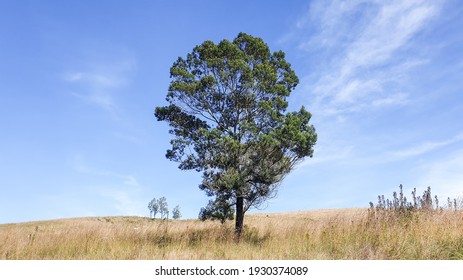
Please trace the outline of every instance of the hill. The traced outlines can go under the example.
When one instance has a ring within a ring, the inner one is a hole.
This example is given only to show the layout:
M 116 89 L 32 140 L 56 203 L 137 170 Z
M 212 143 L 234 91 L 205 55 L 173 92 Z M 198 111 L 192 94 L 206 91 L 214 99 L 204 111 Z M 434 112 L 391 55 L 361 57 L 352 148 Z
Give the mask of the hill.
M 459 211 L 434 211 L 429 213 L 419 212 L 403 215 L 372 213 L 365 209 L 333 209 L 325 210 L 247 215 L 245 219 L 245 232 L 242 240 L 238 244 L 234 239 L 233 224 L 210 221 L 203 222 L 196 220 L 160 221 L 142 217 L 96 217 L 67 219 L 0 225 L 0 259 L 196 259 L 463 259 L 463 213 Z

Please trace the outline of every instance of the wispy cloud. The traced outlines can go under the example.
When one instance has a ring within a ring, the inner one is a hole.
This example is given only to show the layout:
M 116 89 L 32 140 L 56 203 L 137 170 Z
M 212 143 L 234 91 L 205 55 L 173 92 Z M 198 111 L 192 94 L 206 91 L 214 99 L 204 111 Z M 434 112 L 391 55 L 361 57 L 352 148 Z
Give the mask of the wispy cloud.
M 405 158 L 409 157 L 418 156 L 449 145 L 463 141 L 463 133 L 461 133 L 457 135 L 450 139 L 439 141 L 428 141 L 414 146 L 406 149 L 397 151 L 393 153 L 394 156 L 400 158 Z
M 425 58 L 413 54 L 410 50 L 415 47 L 414 37 L 427 26 L 429 22 L 438 15 L 442 2 L 421 0 L 401 1 L 346 1 L 334 0 L 329 2 L 323 1 L 314 1 L 306 15 L 296 23 L 299 34 L 309 33 L 311 36 L 299 36 L 299 45 L 300 49 L 311 54 L 317 54 L 316 58 L 322 62 L 315 75 L 306 79 L 306 85 L 309 92 L 313 94 L 310 101 L 312 110 L 328 115 L 337 115 L 372 108 L 405 104 L 409 99 L 408 93 L 401 88 L 401 84 L 410 70 L 427 62 Z
M 337 145 L 340 143 L 336 143 L 336 145 L 331 145 L 317 146 L 316 154 L 313 158 L 309 158 L 305 160 L 297 166 L 297 169 L 301 169 L 304 170 L 307 166 L 318 165 L 324 163 L 330 164 L 337 163 L 344 163 L 351 160 L 352 156 L 354 147 L 352 146 L 342 146 L 342 151 Z
M 376 15 L 359 35 L 349 48 L 344 62 L 342 72 L 347 74 L 359 67 L 369 67 L 378 65 L 390 60 L 397 50 L 405 46 L 413 35 L 423 27 L 437 12 L 437 7 L 425 1 L 386 1 L 380 6 Z
M 82 174 L 93 176 L 111 178 L 123 183 L 123 185 L 131 187 L 139 187 L 139 184 L 134 175 L 121 174 L 116 172 L 110 171 L 104 169 L 98 168 L 89 163 L 85 157 L 81 154 L 76 154 L 69 161 L 72 169 L 76 172 Z
M 117 215 L 124 215 L 128 216 L 133 215 L 143 215 L 143 212 L 141 210 L 142 206 L 145 206 L 145 201 L 141 201 L 134 196 L 133 192 L 125 190 L 109 189 L 104 190 L 104 189 L 100 191 L 100 195 L 103 197 L 111 200 L 111 203 L 116 210 Z
M 140 145 L 144 143 L 144 139 L 143 138 L 133 134 L 138 133 L 140 132 L 127 133 L 115 132 L 113 132 L 113 136 L 118 139 L 121 140 L 122 140 L 131 144 Z
M 118 90 L 129 84 L 131 74 L 136 67 L 136 61 L 133 55 L 129 53 L 124 53 L 111 59 L 102 59 L 89 62 L 81 66 L 82 69 L 66 72 L 63 76 L 64 81 L 68 83 L 71 87 L 71 94 L 76 97 L 86 102 L 97 106 L 107 111 L 114 113 L 118 109 L 118 105 L 115 96 Z
M 74 171 L 92 179 L 91 188 L 85 187 L 90 194 L 102 198 L 101 204 L 104 205 L 108 209 L 115 209 L 113 212 L 119 215 L 143 215 L 143 212 L 145 204 L 144 198 L 141 197 L 143 187 L 134 175 L 127 174 L 123 174 L 98 168 L 89 163 L 83 155 L 75 155 L 71 160 L 71 166 L 74 170 Z

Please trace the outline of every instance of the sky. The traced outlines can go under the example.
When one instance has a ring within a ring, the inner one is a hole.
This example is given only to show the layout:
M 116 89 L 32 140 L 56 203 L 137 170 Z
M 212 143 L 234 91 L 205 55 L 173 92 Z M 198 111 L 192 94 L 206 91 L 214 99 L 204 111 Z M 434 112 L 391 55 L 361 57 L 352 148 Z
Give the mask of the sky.
M 126 215 L 149 216 L 148 203 L 152 198 L 166 197 L 170 209 L 179 204 L 183 218 L 196 218 L 209 199 L 198 187 L 201 181 L 201 173 L 178 170 L 178 164 L 164 158 L 171 138 L 166 123 L 156 122 L 154 107 L 167 105 L 165 99 L 170 81 L 169 69 L 178 57 L 185 57 L 196 46 L 207 40 L 218 42 L 224 39 L 232 40 L 241 32 L 262 38 L 273 51 L 283 51 L 301 81 L 289 98 L 289 112 L 304 106 L 313 114 L 311 121 L 319 135 L 313 157 L 303 161 L 282 182 L 277 196 L 253 212 L 282 212 L 331 208 L 366 207 L 381 194 L 391 197 L 401 183 L 408 197 L 415 186 L 420 194 L 429 186 L 442 200 L 463 195 L 463 7 L 458 0 L 333 1 L 215 1 L 142 1 L 31 1 L 0 1 L 0 224 L 74 217 Z

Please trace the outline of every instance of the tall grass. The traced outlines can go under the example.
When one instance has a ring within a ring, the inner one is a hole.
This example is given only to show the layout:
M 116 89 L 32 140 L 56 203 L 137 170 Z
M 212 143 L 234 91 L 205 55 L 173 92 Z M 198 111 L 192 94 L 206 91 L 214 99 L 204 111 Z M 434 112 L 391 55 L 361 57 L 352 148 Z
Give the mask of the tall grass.
M 0 225 L 0 259 L 249 259 L 463 259 L 463 215 L 461 211 L 447 210 L 428 212 L 413 212 L 408 217 L 393 215 L 374 216 L 368 209 L 341 209 L 286 213 L 282 214 L 256 214 L 246 216 L 246 225 L 241 243 L 235 243 L 233 225 L 209 221 L 203 222 L 195 220 L 164 221 L 135 217 L 109 217 L 72 219 L 16 224 Z

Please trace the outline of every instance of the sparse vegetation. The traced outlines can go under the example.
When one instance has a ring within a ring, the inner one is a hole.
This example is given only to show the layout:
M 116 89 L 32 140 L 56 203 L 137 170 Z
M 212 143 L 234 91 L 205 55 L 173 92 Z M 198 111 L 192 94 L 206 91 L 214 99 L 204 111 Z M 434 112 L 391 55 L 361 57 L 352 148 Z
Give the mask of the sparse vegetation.
M 408 199 L 404 194 L 402 185 L 399 185 L 399 193 L 394 191 L 392 200 L 388 198 L 386 200 L 384 195 L 378 195 L 378 201 L 375 207 L 374 202 L 370 202 L 369 214 L 370 218 L 374 217 L 376 218 L 387 219 L 391 217 L 398 217 L 402 218 L 407 217 L 413 217 L 415 212 L 427 213 L 428 215 L 433 214 L 437 211 L 443 211 L 444 209 L 457 211 L 462 209 L 461 203 L 458 203 L 456 198 L 454 199 L 448 198 L 448 207 L 440 206 L 437 194 L 433 197 L 431 193 L 431 187 L 428 187 L 424 192 L 422 196 L 417 195 L 417 191 L 415 187 L 412 192 L 412 199 Z
M 428 187 L 424 192 L 422 196 L 417 195 L 417 191 L 415 187 L 411 193 L 412 195 L 412 200 L 407 199 L 403 192 L 403 186 L 399 184 L 399 193 L 394 191 L 392 199 L 387 198 L 386 200 L 384 195 L 378 195 L 378 202 L 375 208 L 374 202 L 370 202 L 370 208 L 371 210 L 375 209 L 383 211 L 388 210 L 399 212 L 410 211 L 423 211 L 442 210 L 443 208 L 439 206 L 439 201 L 437 196 L 438 195 L 434 196 L 434 202 L 431 193 L 431 187 Z
M 180 220 L 167 222 L 137 217 L 111 217 L 87 218 L 0 225 L 0 259 L 445 259 L 463 259 L 463 211 L 445 209 L 429 212 L 415 211 L 410 219 L 394 215 L 372 219 L 368 209 L 341 209 L 286 213 L 282 214 L 262 214 L 246 215 L 250 226 L 244 227 L 241 243 L 235 243 L 234 227 L 230 222 L 222 224 L 218 221 Z
M 154 198 L 148 203 L 148 208 L 150 211 L 150 219 L 152 216 L 153 220 L 156 217 L 157 213 L 160 213 L 161 219 L 165 220 L 169 219 L 169 215 L 170 211 L 169 212 L 167 200 L 165 197 L 162 197 L 158 199 Z M 175 219 L 179 219 L 181 218 L 180 207 L 178 204 L 172 211 L 173 217 L 171 218 Z

